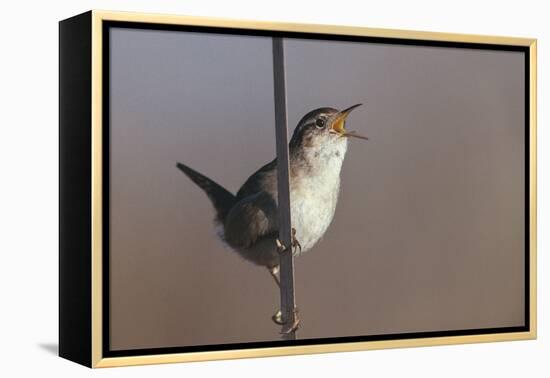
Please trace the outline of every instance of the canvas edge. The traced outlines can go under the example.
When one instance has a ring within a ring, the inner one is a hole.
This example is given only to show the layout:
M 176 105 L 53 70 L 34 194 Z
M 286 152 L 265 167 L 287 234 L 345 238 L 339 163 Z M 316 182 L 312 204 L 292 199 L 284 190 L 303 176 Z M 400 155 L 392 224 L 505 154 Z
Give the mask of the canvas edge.
M 536 38 L 525 38 L 386 29 L 330 25 L 286 23 L 187 16 L 93 10 L 92 15 L 92 226 L 92 368 L 107 367 L 230 359 L 354 351 L 397 348 L 536 339 L 536 298 L 536 223 L 537 219 L 536 208 L 536 155 Z M 278 347 L 218 351 L 103 358 L 102 353 L 102 256 L 102 74 L 102 21 L 118 21 L 249 29 L 376 37 L 423 40 L 522 46 L 529 48 L 530 64 L 530 102 L 529 106 L 530 132 L 530 236 L 530 331 L 522 332 L 408 339 L 300 346 Z
M 59 275 L 58 330 L 59 356 L 89 367 L 93 366 L 90 355 L 91 349 L 91 277 L 90 273 L 91 240 L 90 223 L 91 211 L 89 207 L 91 201 L 89 189 L 91 178 L 89 153 L 91 149 L 89 132 L 91 127 L 89 99 L 91 84 L 91 12 L 86 12 L 59 22 L 59 188 L 59 249 L 58 253 Z

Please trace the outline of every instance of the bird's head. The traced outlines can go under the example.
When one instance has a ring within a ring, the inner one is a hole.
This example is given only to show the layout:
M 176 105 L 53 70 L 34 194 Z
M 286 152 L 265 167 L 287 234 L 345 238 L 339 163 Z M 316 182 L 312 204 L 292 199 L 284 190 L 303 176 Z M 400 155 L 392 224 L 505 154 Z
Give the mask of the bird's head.
M 300 121 L 295 129 L 290 142 L 290 147 L 291 153 L 304 155 L 313 155 L 317 157 L 323 156 L 328 157 L 334 155 L 343 158 L 347 144 L 347 139 L 350 137 L 362 139 L 369 139 L 353 131 L 347 131 L 345 127 L 347 118 L 351 111 L 362 104 L 357 104 L 342 110 L 338 110 L 333 108 L 327 107 L 316 109 L 306 114 Z M 309 150 L 312 154 L 305 154 Z

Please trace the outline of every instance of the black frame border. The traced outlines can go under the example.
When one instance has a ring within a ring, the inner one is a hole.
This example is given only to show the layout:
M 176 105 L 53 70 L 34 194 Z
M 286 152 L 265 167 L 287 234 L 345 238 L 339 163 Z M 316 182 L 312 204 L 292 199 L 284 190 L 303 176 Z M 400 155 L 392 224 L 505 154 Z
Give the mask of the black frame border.
M 301 32 L 274 31 L 204 26 L 178 25 L 153 23 L 122 21 L 102 21 L 102 105 L 103 109 L 102 120 L 102 157 L 103 180 L 102 189 L 103 194 L 102 245 L 103 256 L 102 263 L 103 276 L 102 303 L 102 357 L 124 357 L 135 356 L 250 349 L 262 348 L 377 341 L 458 336 L 510 333 L 530 331 L 530 230 L 530 188 L 531 171 L 530 146 L 530 101 L 531 82 L 530 77 L 530 46 L 508 45 L 395 38 L 341 35 Z M 109 240 L 110 188 L 109 184 L 110 172 L 110 101 L 109 97 L 110 69 L 110 28 L 120 28 L 225 34 L 251 36 L 294 38 L 337 41 L 373 43 L 396 45 L 439 47 L 524 52 L 525 96 L 524 112 L 525 122 L 525 215 L 524 302 L 524 314 L 525 324 L 521 326 L 438 331 L 357 336 L 295 340 L 286 340 L 172 347 L 110 350 L 109 293 L 110 289 L 109 276 Z
M 92 147 L 90 129 L 91 122 L 92 74 L 92 12 L 90 11 L 59 22 L 59 255 L 58 259 L 59 277 L 59 321 L 58 326 L 59 356 L 86 366 L 92 367 L 92 305 L 91 301 L 92 279 L 90 264 L 92 255 L 91 208 L 92 201 L 91 190 L 92 177 L 91 170 L 92 159 L 91 155 Z

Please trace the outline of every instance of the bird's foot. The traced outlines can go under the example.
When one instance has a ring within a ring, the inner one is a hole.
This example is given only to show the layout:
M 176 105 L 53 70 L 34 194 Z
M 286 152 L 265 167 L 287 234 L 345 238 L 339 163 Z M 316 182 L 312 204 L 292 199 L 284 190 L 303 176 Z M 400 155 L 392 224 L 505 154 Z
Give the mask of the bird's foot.
M 295 307 L 294 312 L 293 321 L 291 322 L 285 323 L 283 319 L 282 313 L 279 309 L 272 317 L 273 322 L 279 325 L 282 325 L 283 327 L 281 331 L 281 334 L 288 334 L 293 332 L 296 331 L 299 326 L 300 322 L 300 321 L 298 317 L 298 309 L 296 308 Z
M 284 252 L 287 248 L 280 240 L 278 237 L 276 240 L 277 249 L 279 253 L 280 253 Z
M 300 254 L 302 250 L 302 247 L 296 237 L 296 229 L 292 227 L 291 234 L 291 246 L 293 249 L 293 254 L 295 253 L 298 248 Z M 283 242 L 281 242 L 281 240 L 277 238 L 276 241 L 277 249 L 279 253 L 281 253 L 288 249 L 287 248 Z
M 293 321 L 285 323 L 284 323 L 282 328 L 280 332 L 282 334 L 289 334 L 294 332 L 298 329 L 300 322 L 298 315 L 298 309 L 294 307 L 294 312 Z

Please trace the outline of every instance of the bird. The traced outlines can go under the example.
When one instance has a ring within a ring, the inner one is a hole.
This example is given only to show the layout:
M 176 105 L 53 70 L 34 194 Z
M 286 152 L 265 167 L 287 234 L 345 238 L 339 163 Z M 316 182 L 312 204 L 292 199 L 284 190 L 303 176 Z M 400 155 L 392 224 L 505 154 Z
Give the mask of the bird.
M 349 131 L 345 128 L 348 115 L 361 104 L 356 104 L 343 110 L 330 107 L 323 107 L 312 110 L 301 118 L 294 130 L 289 145 L 289 174 L 292 235 L 292 254 L 296 257 L 312 249 L 323 236 L 333 220 L 340 189 L 340 175 L 343 162 L 347 151 L 349 138 L 368 139 L 354 131 Z M 277 157 L 254 172 L 234 194 L 216 182 L 181 162 L 177 162 L 176 166 L 193 182 L 206 193 L 215 210 L 214 224 L 218 229 L 220 239 L 245 260 L 267 269 L 280 288 L 279 262 L 280 252 L 287 249 L 279 239 L 278 214 Z M 297 329 L 299 321 L 296 316 L 296 321 L 281 332 L 288 333 Z M 281 313 L 277 311 L 272 317 L 273 321 L 278 324 L 284 324 Z

